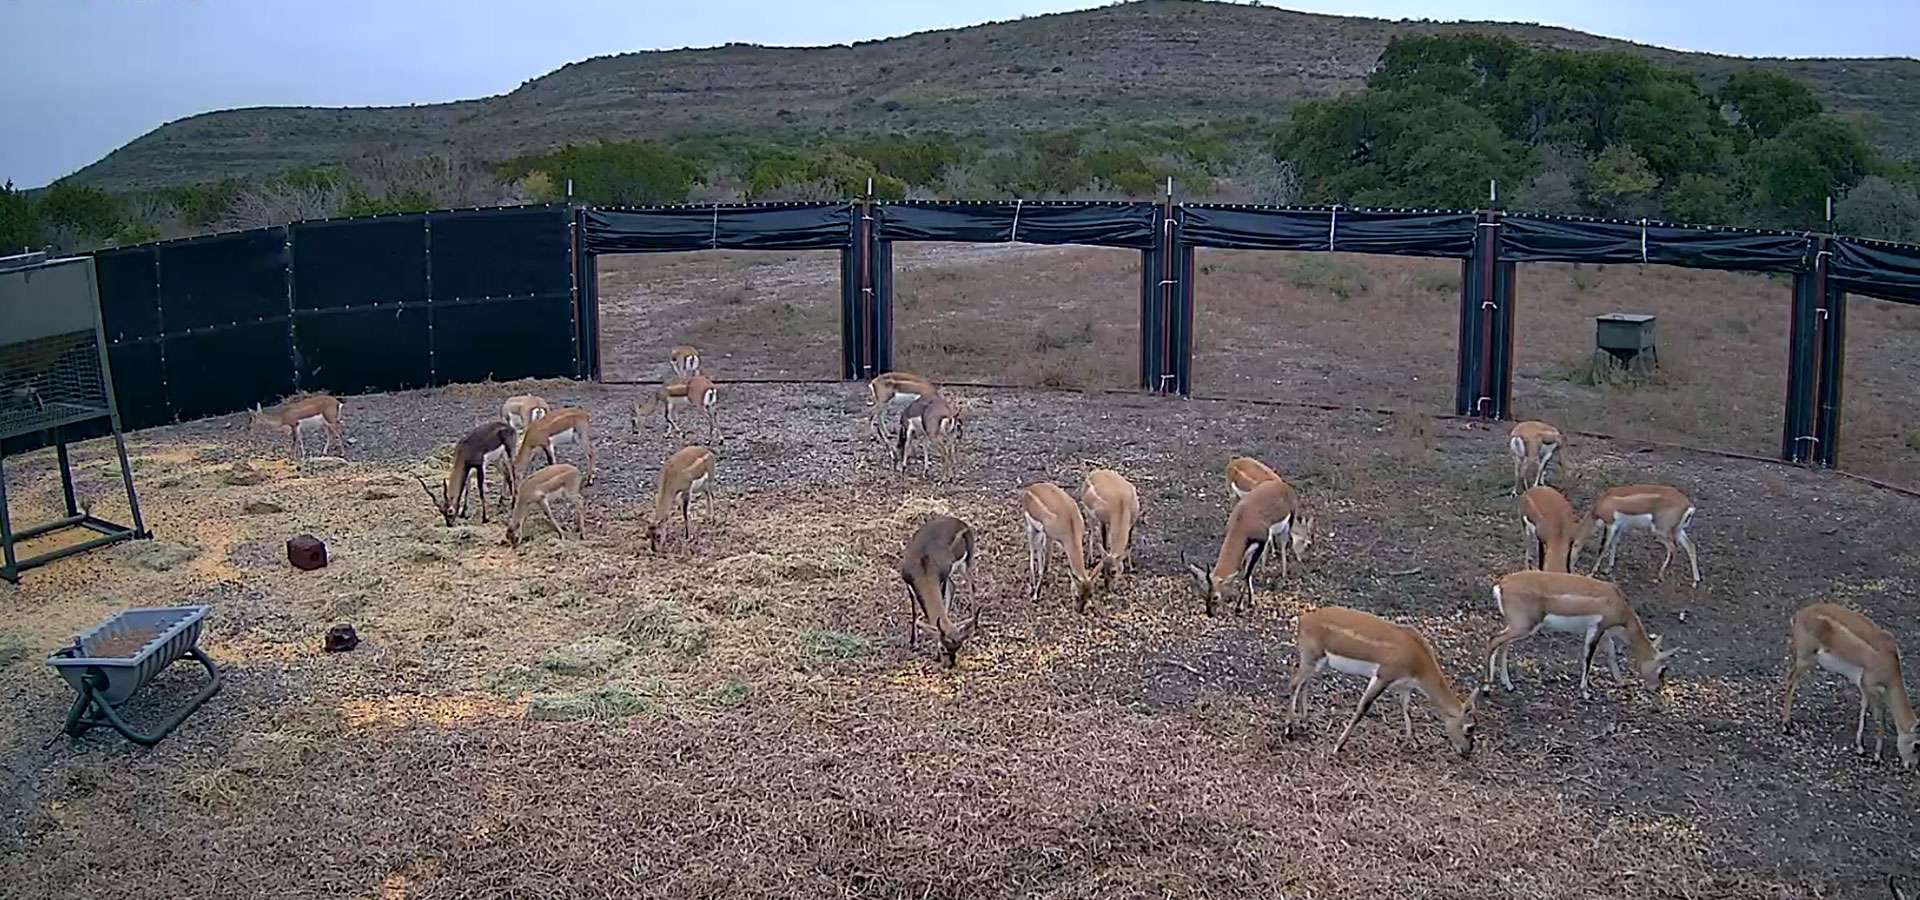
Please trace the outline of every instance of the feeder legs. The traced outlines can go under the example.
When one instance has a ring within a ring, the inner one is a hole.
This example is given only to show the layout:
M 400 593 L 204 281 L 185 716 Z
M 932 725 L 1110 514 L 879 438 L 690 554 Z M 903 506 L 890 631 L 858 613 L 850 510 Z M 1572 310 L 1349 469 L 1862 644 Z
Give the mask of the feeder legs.
M 64 732 L 70 736 L 79 737 L 95 725 L 109 725 L 129 740 L 144 746 L 153 746 L 166 737 L 200 706 L 220 690 L 223 682 L 215 663 L 196 645 L 185 654 L 196 660 L 208 671 L 209 682 L 169 718 L 148 733 L 134 731 L 113 706 L 102 698 L 90 680 L 76 698 L 67 716 Z M 98 709 L 100 717 L 88 714 Z

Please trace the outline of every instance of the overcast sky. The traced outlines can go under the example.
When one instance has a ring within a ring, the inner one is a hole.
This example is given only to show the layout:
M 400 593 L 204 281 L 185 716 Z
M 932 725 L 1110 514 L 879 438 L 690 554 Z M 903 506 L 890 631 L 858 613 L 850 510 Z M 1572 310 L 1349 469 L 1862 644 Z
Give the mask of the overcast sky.
M 211 109 L 264 105 L 357 106 L 436 102 L 502 93 L 571 61 L 618 52 L 739 42 L 786 45 L 841 43 L 1099 5 L 1081 0 L 704 0 L 307 0 L 0 0 L 0 179 L 35 187 L 75 170 L 160 124 Z M 1290 0 L 1268 4 L 1311 11 L 1388 17 L 1533 21 L 1674 48 L 1753 56 L 1920 56 L 1920 0 L 1613 0 Z

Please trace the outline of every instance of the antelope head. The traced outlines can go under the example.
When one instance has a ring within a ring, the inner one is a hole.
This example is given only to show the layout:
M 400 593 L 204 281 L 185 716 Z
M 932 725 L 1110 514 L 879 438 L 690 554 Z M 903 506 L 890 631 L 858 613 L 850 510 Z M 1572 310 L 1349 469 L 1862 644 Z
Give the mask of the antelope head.
M 1191 563 L 1183 552 L 1181 556 L 1183 565 L 1194 582 L 1196 588 L 1205 601 L 1206 615 L 1211 616 L 1216 615 L 1216 607 L 1220 597 L 1220 593 L 1210 571 L 1196 564 Z
M 431 486 L 421 476 L 415 475 L 416 479 L 429 499 L 435 510 L 443 516 L 446 525 L 450 527 L 455 524 L 457 510 L 453 506 L 445 495 L 444 487 L 438 496 Z

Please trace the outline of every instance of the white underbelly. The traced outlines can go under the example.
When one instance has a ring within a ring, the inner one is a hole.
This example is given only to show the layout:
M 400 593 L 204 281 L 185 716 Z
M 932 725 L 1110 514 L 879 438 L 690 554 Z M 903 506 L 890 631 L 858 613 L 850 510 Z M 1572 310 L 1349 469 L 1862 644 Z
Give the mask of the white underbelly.
M 1584 634 L 1596 627 L 1603 618 L 1599 614 L 1575 616 L 1548 614 L 1543 616 L 1541 624 L 1535 630 L 1545 629 L 1558 632 L 1579 633 Z
M 1844 676 L 1857 685 L 1861 679 L 1864 668 L 1823 650 L 1817 652 L 1817 659 L 1821 667 L 1827 670 Z
M 1269 526 L 1267 530 L 1268 542 L 1284 540 L 1290 535 L 1291 515 Z
M 574 429 L 570 428 L 553 434 L 549 438 L 550 444 L 578 443 L 578 434 Z
M 501 465 L 508 455 L 507 449 L 503 446 L 498 446 L 486 452 L 483 456 L 483 463 Z
M 703 475 L 693 479 L 689 482 L 688 489 L 688 494 L 704 492 L 708 482 L 708 476 Z
M 326 421 L 324 417 L 319 415 L 315 415 L 301 418 L 297 423 L 296 427 L 306 428 L 309 427 L 320 427 L 324 426 Z
M 1325 657 L 1326 663 L 1332 668 L 1342 673 L 1371 679 L 1376 676 L 1380 666 L 1374 662 L 1327 653 Z
M 1652 529 L 1654 518 L 1652 514 L 1632 514 L 1616 513 L 1614 517 L 1615 526 L 1623 531 L 1638 528 Z

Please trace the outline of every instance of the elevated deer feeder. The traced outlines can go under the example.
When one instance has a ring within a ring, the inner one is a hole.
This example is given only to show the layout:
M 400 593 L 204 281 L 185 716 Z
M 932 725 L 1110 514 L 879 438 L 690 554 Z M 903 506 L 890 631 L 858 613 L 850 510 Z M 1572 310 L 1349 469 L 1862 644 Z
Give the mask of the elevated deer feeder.
M 1650 370 L 1657 367 L 1657 349 L 1655 337 L 1656 316 L 1640 314 L 1612 313 L 1596 316 L 1596 361 L 1603 361 L 1601 353 L 1624 368 Z

